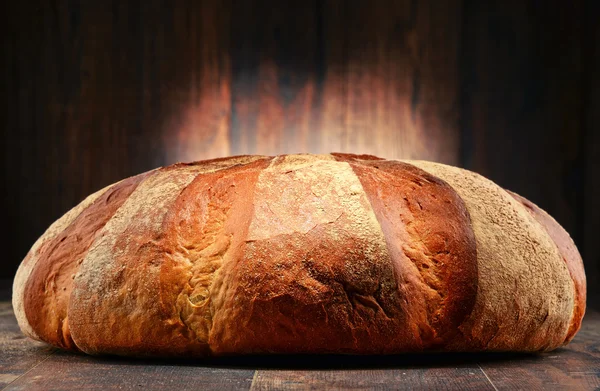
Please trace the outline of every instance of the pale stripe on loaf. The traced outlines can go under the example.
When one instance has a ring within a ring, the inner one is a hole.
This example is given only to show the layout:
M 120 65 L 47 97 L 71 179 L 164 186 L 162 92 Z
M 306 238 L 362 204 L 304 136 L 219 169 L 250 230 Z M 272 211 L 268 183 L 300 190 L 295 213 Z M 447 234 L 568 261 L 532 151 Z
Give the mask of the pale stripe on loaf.
M 511 350 L 523 347 L 533 351 L 554 348 L 561 345 L 567 333 L 574 304 L 574 285 L 566 266 L 554 243 L 544 228 L 529 214 L 526 209 L 503 189 L 483 176 L 460 168 L 424 161 L 407 161 L 412 164 L 448 182 L 464 200 L 470 215 L 477 244 L 477 253 L 479 276 L 479 287 L 475 307 L 471 316 L 460 328 L 463 332 L 490 350 Z
M 149 298 L 140 292 L 157 289 L 156 281 L 159 271 L 146 265 L 140 265 L 138 270 L 133 272 L 131 281 L 124 281 L 122 274 L 129 270 L 118 260 L 128 248 L 132 238 L 125 231 L 132 226 L 145 230 L 152 234 L 159 235 L 164 215 L 175 198 L 204 168 L 192 165 L 165 168 L 157 171 L 142 182 L 103 228 L 103 232 L 90 248 L 76 275 L 69 310 L 69 321 L 73 340 L 82 351 L 92 354 L 100 352 L 105 347 L 89 342 L 102 340 L 110 346 L 115 340 L 131 338 L 136 339 L 146 335 L 149 330 L 143 328 L 161 327 L 160 323 L 153 325 L 148 324 L 149 315 L 146 311 L 156 309 L 154 305 L 141 300 Z M 117 241 L 125 241 L 125 248 L 117 248 Z

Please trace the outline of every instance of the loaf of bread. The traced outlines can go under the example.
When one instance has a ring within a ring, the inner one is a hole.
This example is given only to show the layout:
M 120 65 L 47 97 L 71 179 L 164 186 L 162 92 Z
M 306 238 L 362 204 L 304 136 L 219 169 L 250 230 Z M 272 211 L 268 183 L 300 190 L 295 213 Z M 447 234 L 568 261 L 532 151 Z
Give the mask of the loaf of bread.
M 13 305 L 21 330 L 28 336 L 61 348 L 89 353 L 143 356 L 193 356 L 277 353 L 387 354 L 428 351 L 547 351 L 569 343 L 579 329 L 585 309 L 586 285 L 582 261 L 572 239 L 552 217 L 530 202 L 475 173 L 455 167 L 424 161 L 392 161 L 366 155 L 304 155 L 242 156 L 165 167 L 123 180 L 91 195 L 49 227 L 22 261 L 13 285 Z

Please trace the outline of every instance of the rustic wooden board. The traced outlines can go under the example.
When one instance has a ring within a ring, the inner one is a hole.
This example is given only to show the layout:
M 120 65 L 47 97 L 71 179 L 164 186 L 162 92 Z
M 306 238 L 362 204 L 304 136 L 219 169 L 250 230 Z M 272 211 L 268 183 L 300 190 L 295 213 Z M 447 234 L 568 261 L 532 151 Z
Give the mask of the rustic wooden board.
M 0 389 L 8 385 L 33 368 L 48 359 L 56 350 L 42 343 L 30 340 L 23 336 L 17 325 L 13 324 L 9 325 L 0 323 Z
M 266 390 L 331 389 L 372 389 L 391 390 L 401 388 L 409 389 L 482 390 L 526 389 L 555 390 L 571 389 L 592 390 L 600 388 L 600 313 L 589 310 L 581 330 L 571 344 L 553 352 L 538 354 L 437 354 L 357 357 L 353 356 L 264 356 L 236 357 L 206 360 L 146 360 L 109 357 L 93 357 L 63 352 L 25 338 L 18 329 L 10 303 L 0 301 L 0 388 L 8 390 L 64 390 L 73 389 L 176 390 L 199 389 L 216 390 L 239 389 Z
M 47 359 L 55 350 L 42 343 L 36 342 L 26 338 L 20 331 L 13 313 L 12 308 L 9 302 L 0 302 L 0 390 L 40 363 Z
M 555 390 L 571 389 L 576 390 L 596 390 L 600 388 L 600 313 L 588 311 L 581 330 L 568 346 L 554 351 L 537 355 L 527 355 L 518 360 L 498 363 L 481 363 L 481 367 L 486 373 L 493 384 L 499 389 Z
M 400 388 L 415 390 L 429 390 L 436 389 L 453 390 L 495 390 L 479 368 L 474 368 L 437 368 L 425 369 L 421 368 L 393 369 L 352 370 L 258 370 L 254 380 L 251 390 L 294 390 L 317 389 L 342 389 L 346 390 L 365 389 L 392 390 Z
M 255 370 L 201 366 L 197 363 L 181 362 L 177 363 L 88 357 L 59 352 L 53 355 L 51 359 L 45 360 L 33 368 L 25 375 L 12 382 L 7 390 L 118 390 L 248 390 L 251 386 Z
M 0 301 L 0 325 L 16 325 L 16 321 L 12 308 L 11 302 L 9 301 L 4 301 L 4 298 L 3 301 Z

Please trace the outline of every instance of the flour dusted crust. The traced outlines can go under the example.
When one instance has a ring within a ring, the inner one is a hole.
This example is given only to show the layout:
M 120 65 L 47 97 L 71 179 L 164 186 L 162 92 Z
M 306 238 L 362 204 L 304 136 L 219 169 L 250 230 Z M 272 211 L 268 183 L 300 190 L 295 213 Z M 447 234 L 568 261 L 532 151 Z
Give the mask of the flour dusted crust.
M 507 192 L 522 204 L 532 216 L 543 228 L 555 243 L 560 254 L 566 265 L 574 284 L 574 306 L 568 333 L 565 339 L 565 344 L 571 340 L 580 328 L 582 318 L 585 312 L 586 286 L 585 274 L 579 253 L 573 241 L 567 232 L 549 215 L 543 210 L 528 200 L 512 192 Z
M 70 210 L 50 226 L 40 238 L 36 241 L 19 267 L 16 274 L 13 285 L 13 306 L 16 317 L 23 333 L 33 339 L 42 340 L 30 325 L 25 312 L 25 290 L 31 274 L 38 262 L 40 249 L 68 227 L 80 214 L 84 210 L 90 205 L 99 197 L 114 185 L 110 185 L 90 195 L 79 204 Z
M 526 209 L 523 205 L 503 189 L 484 177 L 463 169 L 429 162 L 414 161 L 410 163 L 448 182 L 464 200 L 470 215 L 477 244 L 477 260 L 479 273 L 477 301 L 470 317 L 459 329 L 472 341 L 472 346 L 477 349 L 506 350 L 547 350 L 562 345 L 566 339 L 575 306 L 575 286 L 566 264 L 550 235 Z
M 459 351 L 495 350 L 534 351 L 553 349 L 569 341 L 578 330 L 585 310 L 585 277 L 580 256 L 568 234 L 543 210 L 476 174 L 453 167 L 423 161 L 391 161 L 364 155 L 241 156 L 165 167 L 120 182 L 93 195 L 62 217 L 34 245 L 15 276 L 13 300 L 18 322 L 26 335 L 62 348 L 90 353 L 144 356 L 196 356 L 261 353 L 322 353 L 383 354 L 432 350 Z

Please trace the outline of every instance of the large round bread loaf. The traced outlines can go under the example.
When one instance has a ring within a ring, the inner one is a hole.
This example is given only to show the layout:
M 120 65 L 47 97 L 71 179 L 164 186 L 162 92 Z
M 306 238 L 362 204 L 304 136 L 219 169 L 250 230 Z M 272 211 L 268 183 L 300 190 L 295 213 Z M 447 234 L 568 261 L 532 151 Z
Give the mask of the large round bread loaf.
M 579 329 L 585 308 L 586 284 L 581 258 L 571 238 L 549 215 L 530 202 L 475 173 L 445 165 L 421 161 L 392 161 L 364 155 L 331 154 L 327 155 L 242 156 L 165 167 L 124 180 L 95 193 L 55 222 L 36 242 L 20 266 L 14 282 L 13 305 L 21 328 L 26 335 L 62 348 L 97 354 L 183 356 L 265 353 L 318 353 L 385 354 L 431 350 L 454 351 L 543 351 L 567 344 Z

